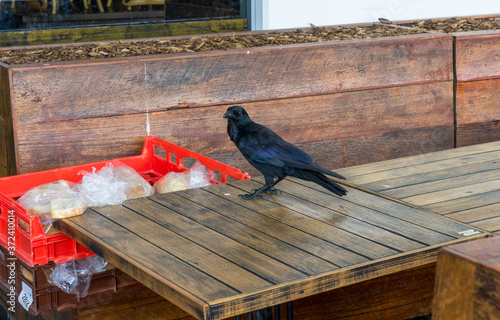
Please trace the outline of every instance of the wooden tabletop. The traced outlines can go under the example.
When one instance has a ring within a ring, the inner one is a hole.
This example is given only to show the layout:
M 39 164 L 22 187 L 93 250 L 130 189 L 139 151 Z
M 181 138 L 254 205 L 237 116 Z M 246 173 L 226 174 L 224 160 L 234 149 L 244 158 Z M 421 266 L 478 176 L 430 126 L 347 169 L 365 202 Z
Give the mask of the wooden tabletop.
M 337 170 L 348 178 L 349 182 L 405 202 L 468 224 L 473 228 L 479 228 L 500 236 L 500 141 L 425 154 Z
M 89 209 L 83 215 L 58 221 L 57 227 L 70 236 L 141 282 L 199 319 L 222 319 L 323 292 L 333 289 L 435 262 L 439 247 L 467 240 L 485 237 L 486 233 L 456 221 L 357 189 L 348 187 L 349 194 L 341 199 L 313 184 L 296 180 L 286 180 L 279 184 L 282 195 L 269 195 L 270 199 L 242 200 L 237 195 L 262 186 L 263 180 L 258 178 L 126 201 L 123 205 Z

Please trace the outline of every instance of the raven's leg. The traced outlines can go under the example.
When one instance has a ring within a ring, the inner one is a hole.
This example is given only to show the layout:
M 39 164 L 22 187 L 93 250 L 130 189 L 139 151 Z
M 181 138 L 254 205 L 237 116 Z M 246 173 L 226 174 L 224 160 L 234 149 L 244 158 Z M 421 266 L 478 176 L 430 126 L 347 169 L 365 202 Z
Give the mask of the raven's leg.
M 266 192 L 273 193 L 281 193 L 281 190 L 276 189 L 272 189 L 274 186 L 284 179 L 284 177 L 281 177 L 274 181 L 273 182 L 274 178 L 265 176 L 265 178 L 266 184 L 262 187 L 259 189 L 252 189 L 253 193 L 248 194 L 240 195 L 241 198 L 246 199 L 259 198 L 268 199 L 268 197 L 264 195 L 260 195 L 260 193 Z
M 239 198 L 240 197 L 247 200 L 249 199 L 258 198 L 265 199 L 269 199 L 267 196 L 259 194 L 266 191 L 265 190 L 268 188 L 268 185 L 265 185 L 259 189 L 253 190 L 251 191 L 255 191 L 252 193 L 239 195 Z
M 260 193 L 265 192 L 266 192 L 272 188 L 275 184 L 274 180 L 272 176 L 264 175 L 265 180 L 266 184 L 262 187 L 259 189 L 254 189 L 252 193 L 240 195 L 241 198 L 246 199 L 261 198 L 265 199 L 269 199 L 268 197 L 264 195 L 260 195 Z
M 282 193 L 281 190 L 276 189 L 272 189 L 274 186 L 284 179 L 284 177 L 280 177 L 275 181 L 268 184 L 266 180 L 266 184 L 267 188 L 263 191 L 262 192 L 272 193 L 276 193 L 280 194 Z M 255 189 L 251 191 L 255 191 L 259 189 Z
M 277 193 L 281 193 L 281 190 L 277 189 L 271 189 L 285 178 L 283 177 L 279 177 L 278 179 L 271 184 L 266 192 Z

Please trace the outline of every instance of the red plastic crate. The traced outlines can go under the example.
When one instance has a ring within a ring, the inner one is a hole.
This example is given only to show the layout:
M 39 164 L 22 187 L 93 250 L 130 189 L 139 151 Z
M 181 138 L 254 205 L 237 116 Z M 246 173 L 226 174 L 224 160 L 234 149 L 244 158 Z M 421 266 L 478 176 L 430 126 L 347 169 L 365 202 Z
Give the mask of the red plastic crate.
M 230 177 L 240 180 L 251 178 L 248 174 L 237 169 L 168 142 L 157 137 L 147 136 L 145 142 L 143 150 L 141 155 L 68 167 L 13 176 L 0 178 L 0 245 L 9 248 L 15 248 L 15 255 L 30 266 L 47 264 L 50 260 L 59 263 L 94 255 L 91 251 L 76 242 L 62 233 L 46 235 L 39 220 L 38 216 L 30 216 L 25 209 L 15 201 L 31 188 L 47 183 L 63 179 L 68 181 L 79 182 L 83 176 L 77 174 L 82 170 L 91 171 L 93 166 L 98 170 L 105 166 L 109 161 L 117 160 L 133 168 L 149 182 L 153 183 L 170 171 L 179 172 L 187 170 L 183 165 L 183 159 L 190 158 L 198 160 L 209 169 L 211 175 L 215 170 L 221 178 L 213 183 L 224 183 Z M 9 233 L 9 211 L 13 212 L 10 222 L 15 224 L 14 229 L 15 233 L 13 238 Z M 163 149 L 164 157 L 154 153 L 157 148 Z

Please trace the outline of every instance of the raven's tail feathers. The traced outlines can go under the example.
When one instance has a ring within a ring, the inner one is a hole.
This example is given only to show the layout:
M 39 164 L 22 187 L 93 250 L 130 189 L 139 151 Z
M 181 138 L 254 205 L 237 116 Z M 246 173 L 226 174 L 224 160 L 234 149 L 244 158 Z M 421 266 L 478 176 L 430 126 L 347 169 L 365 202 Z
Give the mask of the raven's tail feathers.
M 328 175 L 344 180 L 345 180 L 347 179 L 343 176 L 335 172 L 328 170 L 324 169 L 326 170 L 322 172 L 327 175 Z
M 343 176 L 337 173 L 321 167 L 317 165 L 314 165 L 314 170 L 318 170 L 317 171 L 327 175 L 331 176 L 344 180 L 346 180 L 347 179 Z
M 322 173 L 308 170 L 297 170 L 294 176 L 301 179 L 314 182 L 326 189 L 334 193 L 339 196 L 343 196 L 347 194 L 347 190 L 324 175 Z

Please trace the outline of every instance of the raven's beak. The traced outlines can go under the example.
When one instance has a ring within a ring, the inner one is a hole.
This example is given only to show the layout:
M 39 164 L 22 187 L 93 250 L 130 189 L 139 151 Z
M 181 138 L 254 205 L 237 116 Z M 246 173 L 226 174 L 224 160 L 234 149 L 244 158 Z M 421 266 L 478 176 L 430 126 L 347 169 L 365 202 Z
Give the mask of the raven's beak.
M 229 118 L 230 117 L 229 112 L 226 112 L 223 116 L 223 118 Z

